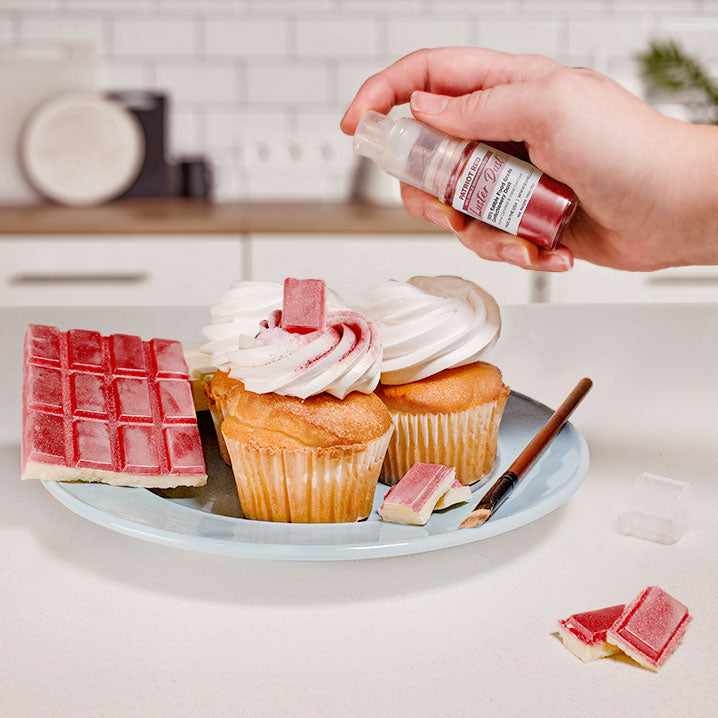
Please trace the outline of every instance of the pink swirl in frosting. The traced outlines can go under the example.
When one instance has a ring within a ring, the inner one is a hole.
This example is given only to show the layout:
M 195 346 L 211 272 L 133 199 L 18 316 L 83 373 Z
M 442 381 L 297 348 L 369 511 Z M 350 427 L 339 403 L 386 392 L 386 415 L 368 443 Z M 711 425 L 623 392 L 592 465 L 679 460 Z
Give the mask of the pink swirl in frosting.
M 326 329 L 306 334 L 290 333 L 281 328 L 281 310 L 275 310 L 260 324 L 261 330 L 255 338 L 241 337 L 238 349 L 229 354 L 228 368 L 232 377 L 242 380 L 248 390 L 259 394 L 274 393 L 304 398 L 325 392 L 341 399 L 353 391 L 369 394 L 376 388 L 380 376 L 382 349 L 377 326 L 357 312 L 346 310 L 328 312 Z

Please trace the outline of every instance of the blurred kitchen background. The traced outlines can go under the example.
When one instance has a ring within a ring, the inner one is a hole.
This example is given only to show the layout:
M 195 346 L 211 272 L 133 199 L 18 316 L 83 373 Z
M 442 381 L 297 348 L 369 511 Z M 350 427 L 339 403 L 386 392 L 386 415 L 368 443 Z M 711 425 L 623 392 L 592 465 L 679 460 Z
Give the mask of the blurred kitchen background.
M 454 273 L 477 280 L 505 304 L 530 302 L 709 301 L 718 299 L 718 269 L 692 268 L 645 274 L 620 273 L 580 264 L 562 276 L 534 274 L 474 257 L 453 238 L 403 215 L 394 182 L 353 160 L 350 139 L 339 133 L 338 122 L 346 105 L 364 78 L 406 53 L 421 47 L 471 44 L 518 52 L 544 53 L 569 65 L 597 68 L 670 114 L 689 120 L 712 120 L 705 97 L 686 86 L 670 92 L 651 80 L 650 70 L 660 73 L 660 54 L 637 60 L 653 40 L 673 40 L 710 75 L 718 74 L 718 2 L 705 0 L 125 0 L 0 0 L 0 305 L 81 304 L 211 304 L 234 279 L 281 279 L 284 275 L 322 276 L 339 291 L 351 295 L 374 281 L 420 273 Z

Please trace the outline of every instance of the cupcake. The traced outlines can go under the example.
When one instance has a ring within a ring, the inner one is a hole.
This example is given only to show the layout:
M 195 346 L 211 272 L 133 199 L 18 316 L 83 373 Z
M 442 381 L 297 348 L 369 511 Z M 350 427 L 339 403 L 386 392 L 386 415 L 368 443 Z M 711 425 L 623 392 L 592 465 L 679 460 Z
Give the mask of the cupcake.
M 381 380 L 377 393 L 391 413 L 395 431 L 390 443 L 381 478 L 384 483 L 393 485 L 417 462 L 455 466 L 457 479 L 465 486 L 479 481 L 491 472 L 496 456 L 499 424 L 509 393 L 498 368 L 478 360 L 498 339 L 500 328 L 500 312 L 495 300 L 477 285 L 457 277 L 437 277 L 414 277 L 405 283 L 392 281 L 378 286 L 369 293 L 364 312 L 379 325 L 384 347 Z
M 281 283 L 260 281 L 236 281 L 222 296 L 219 302 L 210 309 L 211 322 L 201 330 L 207 341 L 202 347 L 196 363 L 217 367 L 228 366 L 230 353 L 238 349 L 241 340 L 247 341 L 255 337 L 260 330 L 260 324 L 274 311 L 281 309 L 283 301 L 283 287 Z M 209 373 L 205 372 L 202 389 L 206 394 L 206 403 L 211 414 L 216 431 L 220 453 L 225 462 L 229 464 L 230 460 L 220 428 L 223 419 L 221 399 L 234 384 L 226 374 L 219 373 L 215 382 L 210 385 L 206 380 Z M 329 309 L 342 309 L 346 308 L 333 292 L 327 291 Z M 204 404 L 198 399 L 198 405 Z
M 238 381 L 224 403 L 225 418 L 222 424 L 222 433 L 230 456 L 242 510 L 246 517 L 260 520 L 309 523 L 350 522 L 365 519 L 372 510 L 374 495 L 392 427 L 388 411 L 375 394 L 351 393 L 343 401 L 325 392 L 304 399 L 276 394 L 258 394 L 249 391 Z
M 304 333 L 289 331 L 282 327 L 282 310 L 272 310 L 255 337 L 243 335 L 234 338 L 238 348 L 226 350 L 225 362 L 213 357 L 220 369 L 206 386 L 209 402 L 233 470 L 244 516 L 254 519 L 291 522 L 350 522 L 367 518 L 372 508 L 374 493 L 393 428 L 389 412 L 374 392 L 379 380 L 381 364 L 381 345 L 376 327 L 359 313 L 348 310 L 328 310 L 323 327 Z

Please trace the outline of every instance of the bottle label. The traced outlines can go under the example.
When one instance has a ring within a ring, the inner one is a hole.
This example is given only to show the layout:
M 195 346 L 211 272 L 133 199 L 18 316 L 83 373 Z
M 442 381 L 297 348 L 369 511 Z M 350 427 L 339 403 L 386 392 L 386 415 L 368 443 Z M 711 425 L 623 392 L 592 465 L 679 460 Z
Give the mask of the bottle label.
M 494 148 L 480 143 L 472 152 L 457 183 L 452 202 L 453 207 L 466 214 L 512 234 L 517 234 L 520 223 L 533 192 L 540 179 L 542 172 L 532 165 Z

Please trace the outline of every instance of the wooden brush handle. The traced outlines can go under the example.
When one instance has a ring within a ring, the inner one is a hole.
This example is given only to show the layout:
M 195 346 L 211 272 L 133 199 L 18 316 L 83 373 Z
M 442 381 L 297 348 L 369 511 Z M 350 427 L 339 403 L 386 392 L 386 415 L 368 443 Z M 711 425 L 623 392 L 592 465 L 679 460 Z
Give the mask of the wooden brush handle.
M 514 474 L 519 480 L 528 469 L 529 469 L 554 437 L 558 433 L 569 417 L 594 384 L 589 378 L 583 377 L 562 403 L 517 457 L 508 469 L 506 473 Z

